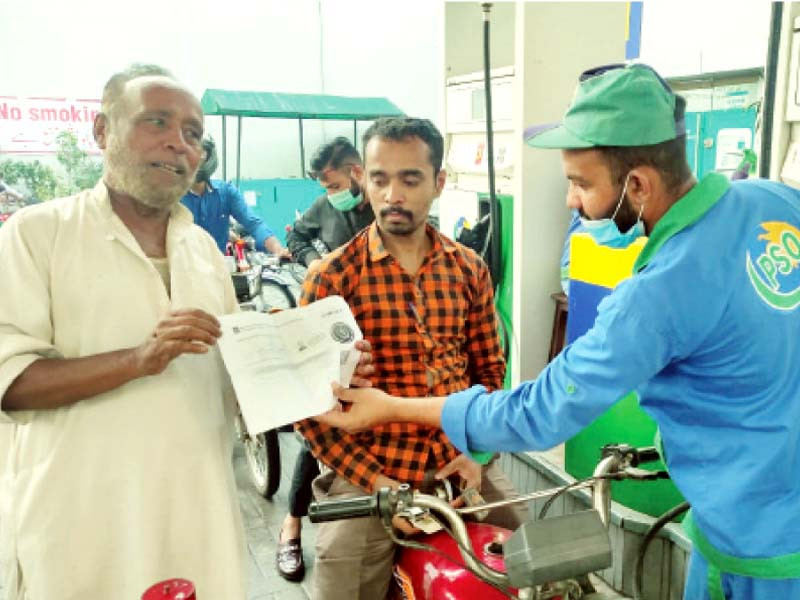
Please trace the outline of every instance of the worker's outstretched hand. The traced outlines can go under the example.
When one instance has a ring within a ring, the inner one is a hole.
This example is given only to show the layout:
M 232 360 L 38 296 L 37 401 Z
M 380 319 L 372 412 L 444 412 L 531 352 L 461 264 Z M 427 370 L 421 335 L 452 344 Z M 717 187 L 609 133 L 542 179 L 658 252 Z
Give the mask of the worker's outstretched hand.
M 339 428 L 351 433 L 365 430 L 380 424 L 394 420 L 394 404 L 397 399 L 380 390 L 372 388 L 353 389 L 344 388 L 334 382 L 332 386 L 334 395 L 344 402 L 350 404 L 350 409 L 346 412 L 340 404 L 328 412 L 318 415 L 314 419 L 331 426 Z

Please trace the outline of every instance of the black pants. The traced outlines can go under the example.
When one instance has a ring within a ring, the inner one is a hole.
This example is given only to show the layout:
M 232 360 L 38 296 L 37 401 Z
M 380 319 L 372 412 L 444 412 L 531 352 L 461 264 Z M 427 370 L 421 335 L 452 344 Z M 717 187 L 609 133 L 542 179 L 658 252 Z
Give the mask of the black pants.
M 310 502 L 312 498 L 312 482 L 320 473 L 317 461 L 313 456 L 304 443 L 297 457 L 290 490 L 289 493 L 289 506 L 291 517 L 300 518 L 307 515 Z

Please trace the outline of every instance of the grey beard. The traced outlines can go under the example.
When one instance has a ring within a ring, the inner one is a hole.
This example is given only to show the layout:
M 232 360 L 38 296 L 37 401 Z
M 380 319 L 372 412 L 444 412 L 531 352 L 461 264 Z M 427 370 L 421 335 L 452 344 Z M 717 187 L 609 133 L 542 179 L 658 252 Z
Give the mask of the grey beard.
M 108 170 L 103 178 L 112 190 L 131 197 L 144 206 L 158 210 L 165 210 L 170 209 L 178 202 L 185 192 L 175 191 L 171 189 L 153 189 L 150 186 L 142 185 L 140 181 L 126 181 L 126 179 L 116 176 L 113 170 Z
M 104 178 L 109 187 L 120 193 L 130 196 L 145 206 L 158 210 L 164 210 L 172 208 L 188 190 L 191 184 L 191 179 L 187 177 L 186 181 L 167 186 L 157 186 L 147 183 L 148 167 L 131 164 L 117 153 L 112 151 L 107 153 Z

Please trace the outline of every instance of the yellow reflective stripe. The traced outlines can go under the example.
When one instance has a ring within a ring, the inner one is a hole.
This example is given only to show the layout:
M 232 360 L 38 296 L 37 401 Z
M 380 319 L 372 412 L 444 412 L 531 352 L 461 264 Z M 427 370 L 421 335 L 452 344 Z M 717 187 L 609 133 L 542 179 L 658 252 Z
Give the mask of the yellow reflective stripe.
M 570 279 L 612 289 L 621 281 L 632 275 L 634 263 L 645 245 L 647 238 L 641 237 L 627 248 L 621 249 L 598 245 L 588 233 L 575 233 L 571 238 L 569 273 Z

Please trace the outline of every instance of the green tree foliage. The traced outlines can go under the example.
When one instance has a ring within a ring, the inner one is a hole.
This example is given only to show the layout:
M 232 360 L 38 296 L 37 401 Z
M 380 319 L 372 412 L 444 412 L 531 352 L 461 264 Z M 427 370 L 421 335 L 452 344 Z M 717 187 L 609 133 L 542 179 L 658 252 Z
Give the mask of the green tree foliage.
M 101 177 L 103 168 L 102 162 L 91 157 L 78 146 L 76 135 L 70 131 L 63 131 L 56 137 L 57 149 L 57 159 L 66 172 L 66 179 L 62 181 L 58 191 L 60 196 L 73 194 L 81 190 L 93 187 Z
M 69 131 L 63 131 L 56 137 L 57 149 L 56 158 L 63 168 L 67 176 L 61 177 L 50 167 L 36 160 L 29 162 L 8 159 L 0 162 L 0 172 L 4 181 L 16 186 L 21 193 L 43 201 L 56 197 L 74 194 L 81 190 L 94 187 L 102 174 L 103 166 L 101 161 L 91 157 L 79 147 L 75 134 Z
M 13 186 L 19 186 L 18 192 L 31 194 L 40 200 L 48 200 L 54 198 L 59 185 L 59 180 L 52 168 L 36 160 L 31 162 L 11 160 L 0 161 L 0 171 L 3 175 L 3 180 Z

